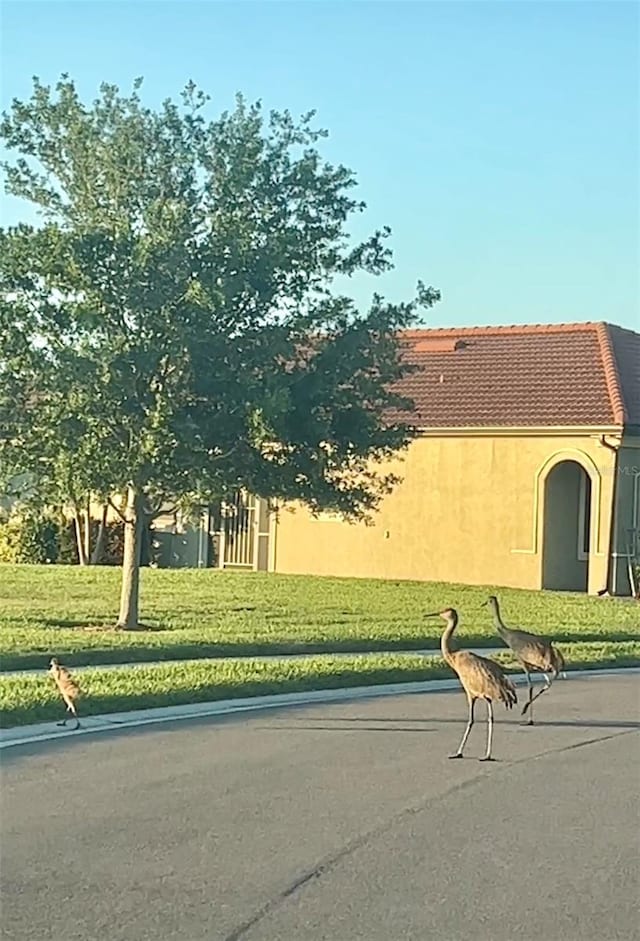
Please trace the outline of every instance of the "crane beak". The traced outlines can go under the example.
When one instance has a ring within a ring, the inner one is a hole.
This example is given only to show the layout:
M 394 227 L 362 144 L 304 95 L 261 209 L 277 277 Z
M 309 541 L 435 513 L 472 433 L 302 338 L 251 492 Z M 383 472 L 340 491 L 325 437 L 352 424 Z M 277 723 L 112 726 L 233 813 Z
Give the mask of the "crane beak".
M 429 613 L 424 615 L 425 618 L 437 617 L 441 616 L 440 615 L 439 611 L 434 613 Z
M 480 603 L 480 607 L 484 607 L 488 605 L 488 601 L 487 601 Z

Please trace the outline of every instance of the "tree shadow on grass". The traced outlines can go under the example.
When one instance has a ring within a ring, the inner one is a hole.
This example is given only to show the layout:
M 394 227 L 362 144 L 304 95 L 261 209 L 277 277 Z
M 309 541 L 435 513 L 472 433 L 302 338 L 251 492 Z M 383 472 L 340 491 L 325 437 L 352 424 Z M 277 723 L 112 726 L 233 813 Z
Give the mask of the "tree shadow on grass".
M 344 638 L 339 636 L 316 641 L 288 642 L 289 647 L 308 646 L 350 650 L 354 651 L 376 649 L 383 650 L 437 650 L 440 646 L 440 632 L 434 634 L 390 637 L 369 637 L 365 636 Z M 640 642 L 640 631 L 619 630 L 608 632 L 557 632 L 546 635 L 557 644 L 586 643 Z M 55 628 L 116 631 L 116 620 L 113 613 L 94 616 L 89 620 L 78 618 L 43 618 L 41 622 L 44 626 Z M 497 634 L 490 633 L 476 634 L 462 631 L 461 638 L 465 647 L 490 648 L 504 648 L 505 653 L 510 651 Z M 168 627 L 158 621 L 141 624 L 134 630 L 155 632 L 168 631 L 179 634 L 181 627 Z M 237 606 L 217 612 L 220 620 L 229 612 L 252 612 L 258 609 L 250 606 Z M 331 620 L 323 623 L 325 627 L 336 627 L 348 622 Z M 291 614 L 287 612 L 274 619 L 289 620 Z M 216 630 L 214 625 L 205 629 Z M 193 613 L 191 608 L 182 610 Z M 191 626 L 183 629 L 193 630 Z
M 112 615 L 107 616 L 102 615 L 88 619 L 44 618 L 41 623 L 47 628 L 62 629 L 72 629 L 91 632 L 110 632 L 119 633 L 123 632 L 123 628 L 118 628 L 115 619 Z M 156 632 L 166 630 L 161 624 L 150 624 L 139 624 L 136 628 L 130 629 L 126 633 L 145 632 Z
M 310 642 L 253 640 L 229 641 L 208 641 L 189 643 L 145 643 L 139 632 L 118 631 L 112 630 L 113 635 L 124 638 L 128 636 L 136 637 L 136 641 L 113 646 L 106 644 L 68 650 L 63 641 L 50 654 L 58 653 L 68 666 L 83 666 L 146 662 L 251 657 L 347 654 L 357 655 L 370 652 L 384 654 L 402 653 L 411 654 L 414 649 L 396 645 L 386 645 L 366 639 L 354 641 L 350 639 L 339 640 L 331 639 Z M 47 652 L 42 650 L 9 652 L 2 655 L 2 667 L 3 671 L 34 669 L 40 667 Z M 75 626 L 68 622 L 59 621 L 48 624 L 57 627 Z M 151 632 L 156 633 L 162 628 L 154 627 Z M 173 631 L 171 636 L 179 636 L 179 632 Z M 78 631 L 79 636 L 86 633 Z
M 307 641 L 288 638 L 270 640 L 264 637 L 231 640 L 215 639 L 215 628 L 210 629 L 201 641 L 171 643 L 172 639 L 180 640 L 181 628 L 166 629 L 159 623 L 141 625 L 137 631 L 116 630 L 113 617 L 102 613 L 89 621 L 77 618 L 45 618 L 40 624 L 50 629 L 73 629 L 79 637 L 115 636 L 121 641 L 114 645 L 106 643 L 70 650 L 62 640 L 50 650 L 7 651 L 1 658 L 3 671 L 37 669 L 42 667 L 48 656 L 57 655 L 69 666 L 115 665 L 124 663 L 165 662 L 220 658 L 347 654 L 357 655 L 365 653 L 394 654 L 418 654 L 421 650 L 439 653 L 439 637 L 385 638 L 328 636 Z M 605 642 L 638 641 L 638 634 L 620 632 L 615 635 L 584 634 L 571 640 Z M 496 648 L 500 641 L 493 635 L 466 635 L 463 646 L 479 648 Z M 439 678 L 435 673 L 415 676 L 420 680 Z M 168 636 L 166 642 L 158 643 L 158 634 L 164 631 Z M 635 665 L 634 657 L 627 657 L 624 665 Z M 509 665 L 515 670 L 517 665 L 513 656 Z M 505 647 L 499 652 L 509 655 L 509 649 Z M 409 679 L 405 673 L 399 679 Z M 421 668 L 416 665 L 416 675 Z M 578 659 L 574 666 L 581 665 Z

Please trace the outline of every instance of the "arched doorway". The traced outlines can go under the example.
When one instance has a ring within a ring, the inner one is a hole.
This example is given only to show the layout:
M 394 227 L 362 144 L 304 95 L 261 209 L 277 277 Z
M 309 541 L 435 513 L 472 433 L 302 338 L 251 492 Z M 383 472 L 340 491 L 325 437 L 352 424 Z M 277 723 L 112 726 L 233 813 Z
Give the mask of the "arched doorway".
M 591 478 L 580 463 L 567 459 L 555 465 L 548 474 L 544 484 L 544 522 L 542 572 L 542 587 L 546 589 L 576 591 L 587 591 L 590 541 L 591 535 Z

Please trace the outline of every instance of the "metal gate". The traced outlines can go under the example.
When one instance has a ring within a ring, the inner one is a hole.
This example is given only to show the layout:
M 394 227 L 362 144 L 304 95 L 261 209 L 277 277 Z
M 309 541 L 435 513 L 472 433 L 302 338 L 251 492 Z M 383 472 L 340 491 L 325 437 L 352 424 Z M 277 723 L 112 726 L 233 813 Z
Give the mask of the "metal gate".
M 223 503 L 221 510 L 221 515 L 219 537 L 219 565 L 222 569 L 226 567 L 255 569 L 257 544 L 256 531 L 256 499 L 253 495 L 242 491 L 237 493 L 231 501 Z

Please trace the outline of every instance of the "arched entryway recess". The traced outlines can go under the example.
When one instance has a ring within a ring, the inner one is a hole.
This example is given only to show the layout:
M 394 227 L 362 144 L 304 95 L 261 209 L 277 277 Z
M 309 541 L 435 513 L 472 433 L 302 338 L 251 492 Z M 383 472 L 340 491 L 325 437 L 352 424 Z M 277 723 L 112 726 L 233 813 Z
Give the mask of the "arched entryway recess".
M 556 462 L 550 467 L 544 478 L 543 538 L 542 543 L 542 585 L 543 589 L 587 592 L 589 583 L 589 563 L 592 545 L 593 489 L 593 479 L 583 464 L 574 459 L 564 459 Z

